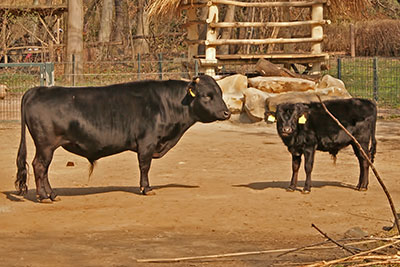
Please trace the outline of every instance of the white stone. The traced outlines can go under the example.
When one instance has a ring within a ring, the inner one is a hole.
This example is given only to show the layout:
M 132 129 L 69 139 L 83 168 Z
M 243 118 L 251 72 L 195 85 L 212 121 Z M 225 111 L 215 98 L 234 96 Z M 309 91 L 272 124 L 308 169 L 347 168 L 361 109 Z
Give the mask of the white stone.
M 314 89 L 316 84 L 312 81 L 304 79 L 288 77 L 267 77 L 257 76 L 259 77 L 249 78 L 248 81 L 250 87 L 254 87 L 262 91 L 270 93 L 279 93 L 297 91 L 306 91 Z

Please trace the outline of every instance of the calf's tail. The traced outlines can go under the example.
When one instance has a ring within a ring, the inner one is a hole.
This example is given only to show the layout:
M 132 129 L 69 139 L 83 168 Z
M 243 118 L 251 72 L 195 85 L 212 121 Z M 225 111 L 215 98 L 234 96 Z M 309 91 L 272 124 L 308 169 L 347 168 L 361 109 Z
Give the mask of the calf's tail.
M 28 170 L 28 165 L 26 161 L 27 156 L 26 135 L 26 127 L 24 105 L 24 96 L 21 101 L 21 138 L 16 161 L 17 167 L 17 172 L 15 184 L 16 189 L 18 194 L 20 195 L 24 195 L 27 193 L 28 189 L 27 184 L 26 186 Z

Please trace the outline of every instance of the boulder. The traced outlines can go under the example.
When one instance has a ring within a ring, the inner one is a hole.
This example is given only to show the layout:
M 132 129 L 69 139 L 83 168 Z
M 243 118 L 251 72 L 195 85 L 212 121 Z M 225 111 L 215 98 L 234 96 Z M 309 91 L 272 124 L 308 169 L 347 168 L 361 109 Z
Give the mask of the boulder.
M 246 113 L 247 116 L 251 122 L 256 122 L 260 121 L 264 119 L 265 107 L 265 103 L 266 99 L 275 95 L 277 94 L 268 93 L 261 91 L 256 88 L 247 88 L 243 93 L 244 97 L 243 98 L 243 107 L 242 112 Z
M 339 79 L 333 77 L 329 75 L 324 75 L 318 83 L 317 82 L 316 88 L 318 89 L 333 87 L 335 88 L 346 89 L 345 86 L 344 82 Z
M 0 84 L 0 99 L 4 99 L 9 89 L 8 88 L 6 85 Z
M 221 88 L 223 92 L 223 98 L 229 109 L 233 114 L 237 114 L 241 112 L 243 103 L 242 101 L 243 97 L 243 92 L 248 86 L 247 77 L 239 74 L 228 76 L 216 81 Z
M 241 112 L 243 103 L 243 95 L 242 93 L 238 94 L 240 93 L 233 94 L 235 93 L 224 93 L 223 95 L 223 99 L 225 102 L 228 108 L 231 112 L 233 114 L 237 114 Z
M 316 83 L 309 80 L 299 78 L 285 77 L 267 77 L 257 76 L 259 77 L 249 78 L 248 81 L 250 87 L 253 87 L 265 92 L 272 93 L 294 92 L 299 91 L 306 91 L 315 89 Z
M 319 95 L 323 101 L 325 100 L 342 98 L 343 99 L 347 98 L 351 98 L 351 95 L 345 90 L 338 90 L 335 88 L 326 88 L 322 89 L 310 90 L 306 92 L 289 92 L 284 94 L 280 94 L 276 96 L 266 99 L 266 107 L 271 111 L 276 111 L 276 106 L 281 103 L 302 103 L 319 102 L 317 95 Z
M 220 86 L 224 94 L 226 93 L 229 94 L 241 94 L 248 86 L 248 81 L 246 76 L 240 74 L 236 74 L 234 75 L 228 76 L 219 80 L 217 80 L 218 85 Z

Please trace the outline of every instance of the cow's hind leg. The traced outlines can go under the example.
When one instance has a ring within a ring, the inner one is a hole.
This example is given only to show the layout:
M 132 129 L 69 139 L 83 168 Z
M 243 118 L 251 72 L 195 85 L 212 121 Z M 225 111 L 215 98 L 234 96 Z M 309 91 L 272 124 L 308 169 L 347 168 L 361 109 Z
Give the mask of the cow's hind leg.
M 352 144 L 352 145 L 354 152 L 358 159 L 359 163 L 360 174 L 359 175 L 359 181 L 357 187 L 358 191 L 366 191 L 368 187 L 369 179 L 369 166 L 368 162 L 363 156 L 361 152 L 358 147 L 354 144 Z M 361 145 L 363 149 L 370 158 L 370 154 L 368 150 L 368 143 L 366 144 L 362 143 Z
M 37 199 L 41 202 L 47 202 L 48 199 L 52 200 L 56 200 L 56 195 L 52 188 L 51 188 L 50 184 L 48 180 L 48 169 L 50 164 L 52 160 L 54 150 L 50 149 L 46 149 L 42 150 L 37 150 L 34 159 L 32 163 L 34 171 L 36 187 Z

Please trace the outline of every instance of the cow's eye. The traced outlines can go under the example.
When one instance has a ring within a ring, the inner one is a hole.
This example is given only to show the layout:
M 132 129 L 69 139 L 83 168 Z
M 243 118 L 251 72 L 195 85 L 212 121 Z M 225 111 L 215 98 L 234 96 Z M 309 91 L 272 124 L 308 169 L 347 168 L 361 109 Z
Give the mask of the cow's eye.
M 210 95 L 206 95 L 203 97 L 204 101 L 208 102 L 208 101 L 212 100 L 212 95 L 208 94 Z

